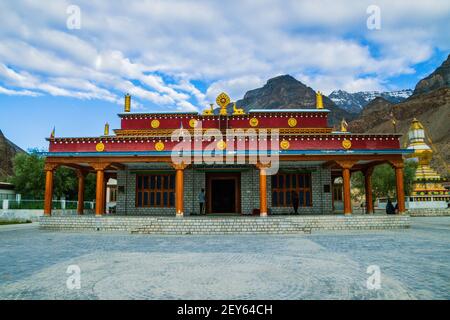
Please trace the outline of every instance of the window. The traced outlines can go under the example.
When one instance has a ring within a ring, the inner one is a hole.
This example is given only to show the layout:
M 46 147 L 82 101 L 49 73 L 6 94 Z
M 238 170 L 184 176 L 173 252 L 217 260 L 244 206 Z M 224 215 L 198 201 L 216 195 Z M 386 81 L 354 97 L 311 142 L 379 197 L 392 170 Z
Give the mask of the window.
M 149 174 L 145 175 L 136 175 L 136 207 L 174 207 L 175 203 L 175 174 Z
M 310 173 L 302 173 L 298 174 L 281 174 L 273 175 L 271 183 L 272 199 L 272 207 L 287 207 L 292 206 L 292 192 L 297 193 L 299 200 L 299 207 L 307 207 L 312 206 L 311 176 Z

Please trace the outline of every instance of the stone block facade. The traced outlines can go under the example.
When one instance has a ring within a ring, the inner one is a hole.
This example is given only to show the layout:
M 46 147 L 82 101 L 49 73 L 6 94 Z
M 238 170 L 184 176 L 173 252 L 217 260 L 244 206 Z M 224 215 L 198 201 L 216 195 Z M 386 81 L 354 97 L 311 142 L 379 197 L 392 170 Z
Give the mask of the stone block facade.
M 355 230 L 376 230 L 406 228 L 410 228 L 410 217 L 406 215 L 380 215 L 348 216 L 337 215 L 333 216 L 318 216 L 248 217 L 186 217 L 182 218 L 172 217 L 132 216 L 105 216 L 101 217 L 89 216 L 40 216 L 40 228 L 48 230 L 108 231 L 113 231 L 146 234 L 187 235 L 204 234 L 285 234 L 308 233 L 321 230 L 332 231 Z
M 175 208 L 144 208 L 136 207 L 136 174 L 141 171 L 150 170 L 163 170 L 169 172 L 175 172 L 168 165 L 160 164 L 149 164 L 144 166 L 118 171 L 117 178 L 118 189 L 117 202 L 117 213 L 121 215 L 164 215 L 171 216 L 175 214 Z M 311 172 L 312 196 L 312 205 L 309 207 L 299 207 L 299 214 L 332 214 L 331 174 L 330 169 L 323 168 L 320 166 L 301 167 Z M 240 201 L 242 214 L 251 215 L 254 209 L 259 209 L 259 170 L 254 167 L 247 167 L 240 171 L 241 190 Z M 206 171 L 193 168 L 187 168 L 184 172 L 184 215 L 191 215 L 199 212 L 198 195 L 201 189 L 205 188 L 206 178 Z M 267 176 L 267 197 L 269 212 L 272 215 L 292 213 L 293 209 L 290 207 L 272 207 L 271 186 L 271 177 Z M 295 164 L 284 164 L 282 168 L 291 169 L 296 168 Z M 324 185 L 330 185 L 329 192 L 324 192 Z
M 412 209 L 408 210 L 408 214 L 412 217 L 431 217 L 446 216 L 450 216 L 450 208 L 441 209 L 439 208 L 427 208 L 425 209 Z

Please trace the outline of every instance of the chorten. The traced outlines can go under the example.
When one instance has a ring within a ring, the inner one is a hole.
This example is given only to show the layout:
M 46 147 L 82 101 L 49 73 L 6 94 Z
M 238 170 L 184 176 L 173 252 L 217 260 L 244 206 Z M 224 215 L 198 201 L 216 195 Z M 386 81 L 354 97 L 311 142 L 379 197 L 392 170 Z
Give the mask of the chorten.
M 443 195 L 448 193 L 441 182 L 442 180 L 439 174 L 429 166 L 433 155 L 433 151 L 425 140 L 425 130 L 423 125 L 414 117 L 408 132 L 408 145 L 407 149 L 414 151 L 410 154 L 407 157 L 414 161 L 416 161 L 418 164 L 414 181 L 412 195 Z

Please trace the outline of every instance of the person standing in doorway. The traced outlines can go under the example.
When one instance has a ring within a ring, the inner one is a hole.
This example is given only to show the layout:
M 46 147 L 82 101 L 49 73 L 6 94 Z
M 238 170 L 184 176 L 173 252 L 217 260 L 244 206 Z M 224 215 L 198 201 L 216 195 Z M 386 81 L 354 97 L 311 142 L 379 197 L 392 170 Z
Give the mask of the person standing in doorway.
M 204 212 L 205 198 L 205 189 L 204 191 L 203 187 L 198 195 L 198 199 L 200 208 L 200 214 L 201 216 Z
M 294 210 L 294 214 L 298 214 L 299 200 L 299 199 L 298 195 L 296 191 L 292 191 L 292 196 L 291 194 L 293 208 Z

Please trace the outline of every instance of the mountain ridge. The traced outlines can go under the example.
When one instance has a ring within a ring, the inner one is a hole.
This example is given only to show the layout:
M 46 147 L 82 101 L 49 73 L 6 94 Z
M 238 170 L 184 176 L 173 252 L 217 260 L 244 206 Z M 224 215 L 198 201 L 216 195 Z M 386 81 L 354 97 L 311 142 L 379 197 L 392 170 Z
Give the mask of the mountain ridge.
M 332 91 L 329 97 L 337 106 L 348 111 L 352 113 L 359 113 L 373 100 L 378 97 L 381 97 L 388 101 L 392 103 L 398 103 L 403 101 L 410 97 L 413 93 L 413 89 L 402 89 L 404 90 L 386 91 L 362 91 L 351 93 L 344 90 L 338 90 Z

